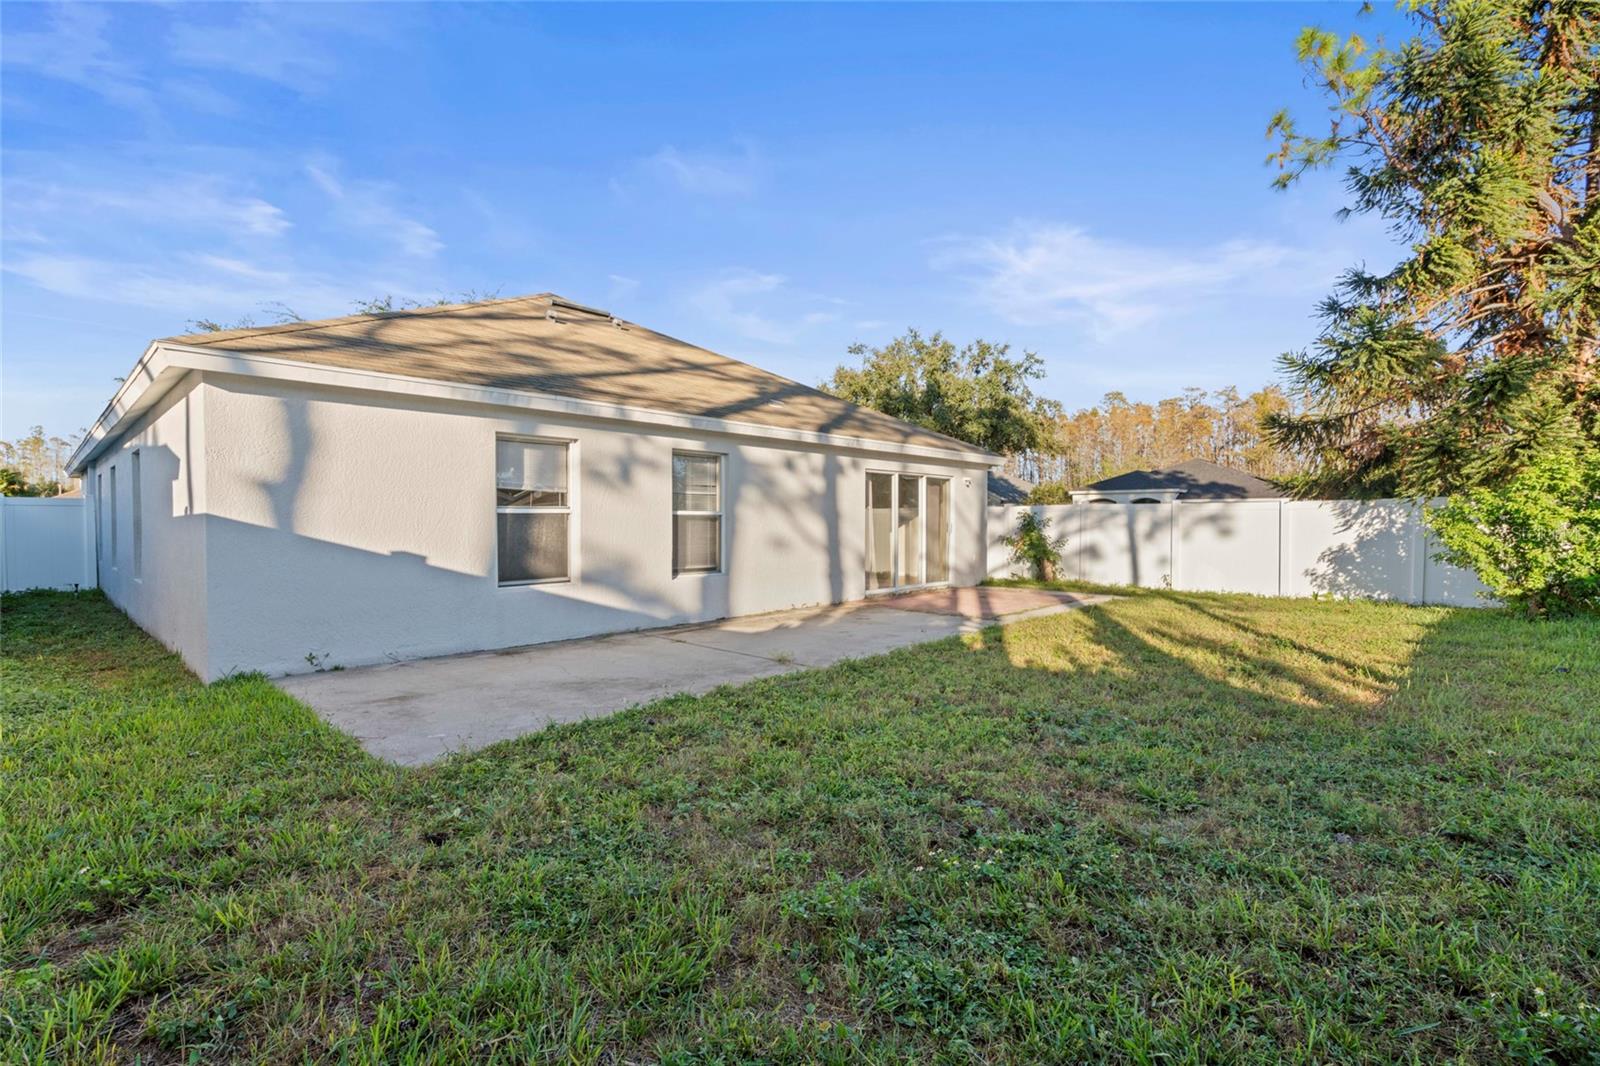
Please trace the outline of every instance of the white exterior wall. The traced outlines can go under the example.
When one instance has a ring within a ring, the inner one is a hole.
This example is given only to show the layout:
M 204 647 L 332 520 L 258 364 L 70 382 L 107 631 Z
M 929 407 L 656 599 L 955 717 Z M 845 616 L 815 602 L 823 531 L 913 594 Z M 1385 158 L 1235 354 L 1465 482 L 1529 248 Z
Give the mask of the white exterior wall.
M 988 573 L 994 577 L 1021 576 L 1001 539 L 1015 527 L 1018 513 L 1029 508 L 1050 520 L 1049 534 L 1067 538 L 1062 553 L 1062 577 L 1104 584 L 1293 596 L 1321 594 L 1464 606 L 1483 605 L 1483 587 L 1473 573 L 1431 559 L 1438 547 L 1429 540 L 1417 506 L 1404 500 L 1344 501 L 1239 500 L 1235 501 L 1181 501 L 1157 504 L 1076 504 L 990 507 L 988 522 Z
M 43 588 L 71 590 L 95 588 L 93 531 L 88 520 L 93 510 L 83 496 L 42 498 L 30 497 L 0 497 L 0 587 L 9 592 Z
M 864 595 L 865 474 L 868 469 L 925 473 L 952 477 L 952 584 L 972 585 L 984 579 L 985 470 L 806 445 L 764 442 L 454 402 L 208 375 L 205 384 L 205 655 L 195 669 L 208 680 L 242 669 L 281 673 L 328 667 L 504 647 L 856 599 Z M 501 588 L 496 581 L 495 435 L 514 434 L 570 441 L 571 581 Z M 674 448 L 724 454 L 724 572 L 673 577 L 671 561 L 671 456 Z M 164 620 L 146 627 L 159 634 L 172 627 Z
M 90 539 L 92 564 L 96 567 L 100 588 L 139 625 L 181 656 L 202 677 L 207 669 L 205 491 L 202 412 L 206 390 L 192 373 L 144 415 L 114 447 L 96 459 L 85 472 L 83 483 L 91 531 L 98 515 L 99 528 Z M 142 541 L 142 559 L 137 576 L 134 569 L 133 452 L 140 454 Z M 111 470 L 116 469 L 116 515 L 119 528 L 114 551 L 111 534 Z

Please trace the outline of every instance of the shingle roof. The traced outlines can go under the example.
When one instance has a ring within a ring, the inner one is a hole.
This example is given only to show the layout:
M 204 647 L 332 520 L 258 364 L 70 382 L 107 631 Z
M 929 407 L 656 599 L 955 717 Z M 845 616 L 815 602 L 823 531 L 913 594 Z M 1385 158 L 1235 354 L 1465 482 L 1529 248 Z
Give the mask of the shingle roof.
M 987 482 L 987 502 L 992 505 L 1015 504 L 1026 503 L 1034 487 L 1032 483 L 1010 475 L 989 471 Z
M 1283 498 L 1286 494 L 1270 482 L 1245 472 L 1203 460 L 1190 460 L 1170 468 L 1130 472 L 1085 485 L 1081 491 L 1129 491 L 1182 488 L 1179 499 L 1256 499 Z
M 747 364 L 548 294 L 167 338 L 168 342 L 263 357 L 546 394 L 762 426 L 809 431 L 950 450 L 982 452 L 974 446 L 838 398 Z

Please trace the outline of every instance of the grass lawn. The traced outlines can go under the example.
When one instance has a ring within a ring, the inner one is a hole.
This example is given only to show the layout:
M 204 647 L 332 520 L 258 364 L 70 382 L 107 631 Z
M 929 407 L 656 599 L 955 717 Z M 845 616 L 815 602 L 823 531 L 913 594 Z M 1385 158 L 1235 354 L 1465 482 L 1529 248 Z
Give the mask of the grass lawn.
M 0 767 L 0 1060 L 630 1062 L 854 1061 L 1600 1061 L 1600 623 L 1531 623 L 1499 613 L 1150 592 L 1095 608 L 565 726 L 415 771 L 383 765 L 259 677 L 203 686 L 99 597 L 32 594 L 5 599 Z

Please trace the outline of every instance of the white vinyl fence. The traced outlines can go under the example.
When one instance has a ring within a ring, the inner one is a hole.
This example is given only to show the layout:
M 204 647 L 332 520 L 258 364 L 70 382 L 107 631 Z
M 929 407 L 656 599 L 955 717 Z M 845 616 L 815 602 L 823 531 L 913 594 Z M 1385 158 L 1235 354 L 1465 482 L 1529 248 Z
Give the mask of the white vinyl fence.
M 1135 504 L 1077 503 L 1064 505 L 992 506 L 988 509 L 988 571 L 991 577 L 1025 576 L 1024 568 L 1013 563 L 1001 538 L 1015 529 L 1019 512 L 1030 509 L 1049 520 L 1048 534 L 1065 538 L 1060 569 L 1062 578 L 1104 584 L 1294 596 L 1318 594 L 1389 599 L 1416 604 L 1483 605 L 1482 586 L 1473 573 L 1431 559 L 1438 546 L 1430 542 L 1417 504 L 1402 500 L 1346 501 L 1237 500 Z
M 0 585 L 6 592 L 40 588 L 91 588 L 97 585 L 92 525 L 89 521 L 89 504 L 84 497 L 50 498 L 0 497 Z
M 1481 585 L 1472 573 L 1436 561 L 1417 506 L 1409 501 L 1309 501 L 1245 500 L 1131 504 L 1084 504 L 989 507 L 987 515 L 989 576 L 1023 576 L 1000 539 L 1015 528 L 1019 512 L 1031 509 L 1049 520 L 1050 535 L 1064 538 L 1061 577 L 1097 583 L 1294 596 L 1320 594 L 1391 599 L 1418 604 L 1482 605 Z M 53 499 L 0 496 L 0 584 L 7 592 L 35 588 L 91 588 L 97 585 L 92 502 L 82 497 Z

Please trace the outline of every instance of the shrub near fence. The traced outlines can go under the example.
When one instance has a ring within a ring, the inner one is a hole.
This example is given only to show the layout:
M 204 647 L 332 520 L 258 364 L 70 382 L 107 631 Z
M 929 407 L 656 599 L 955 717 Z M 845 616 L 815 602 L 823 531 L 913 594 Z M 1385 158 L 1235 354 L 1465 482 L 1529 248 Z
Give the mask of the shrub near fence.
M 1018 513 L 1028 509 L 1050 519 L 1052 533 L 1066 536 L 1060 567 L 1061 578 L 1103 584 L 1292 596 L 1320 594 L 1387 599 L 1419 604 L 1482 605 L 1482 585 L 1472 573 L 1431 559 L 1437 547 L 1428 537 L 1418 504 L 1403 500 L 1341 501 L 1237 500 L 1131 504 L 1111 503 L 989 507 L 988 512 L 988 572 L 991 577 L 1025 576 L 1014 564 L 1001 538 L 1015 528 Z

